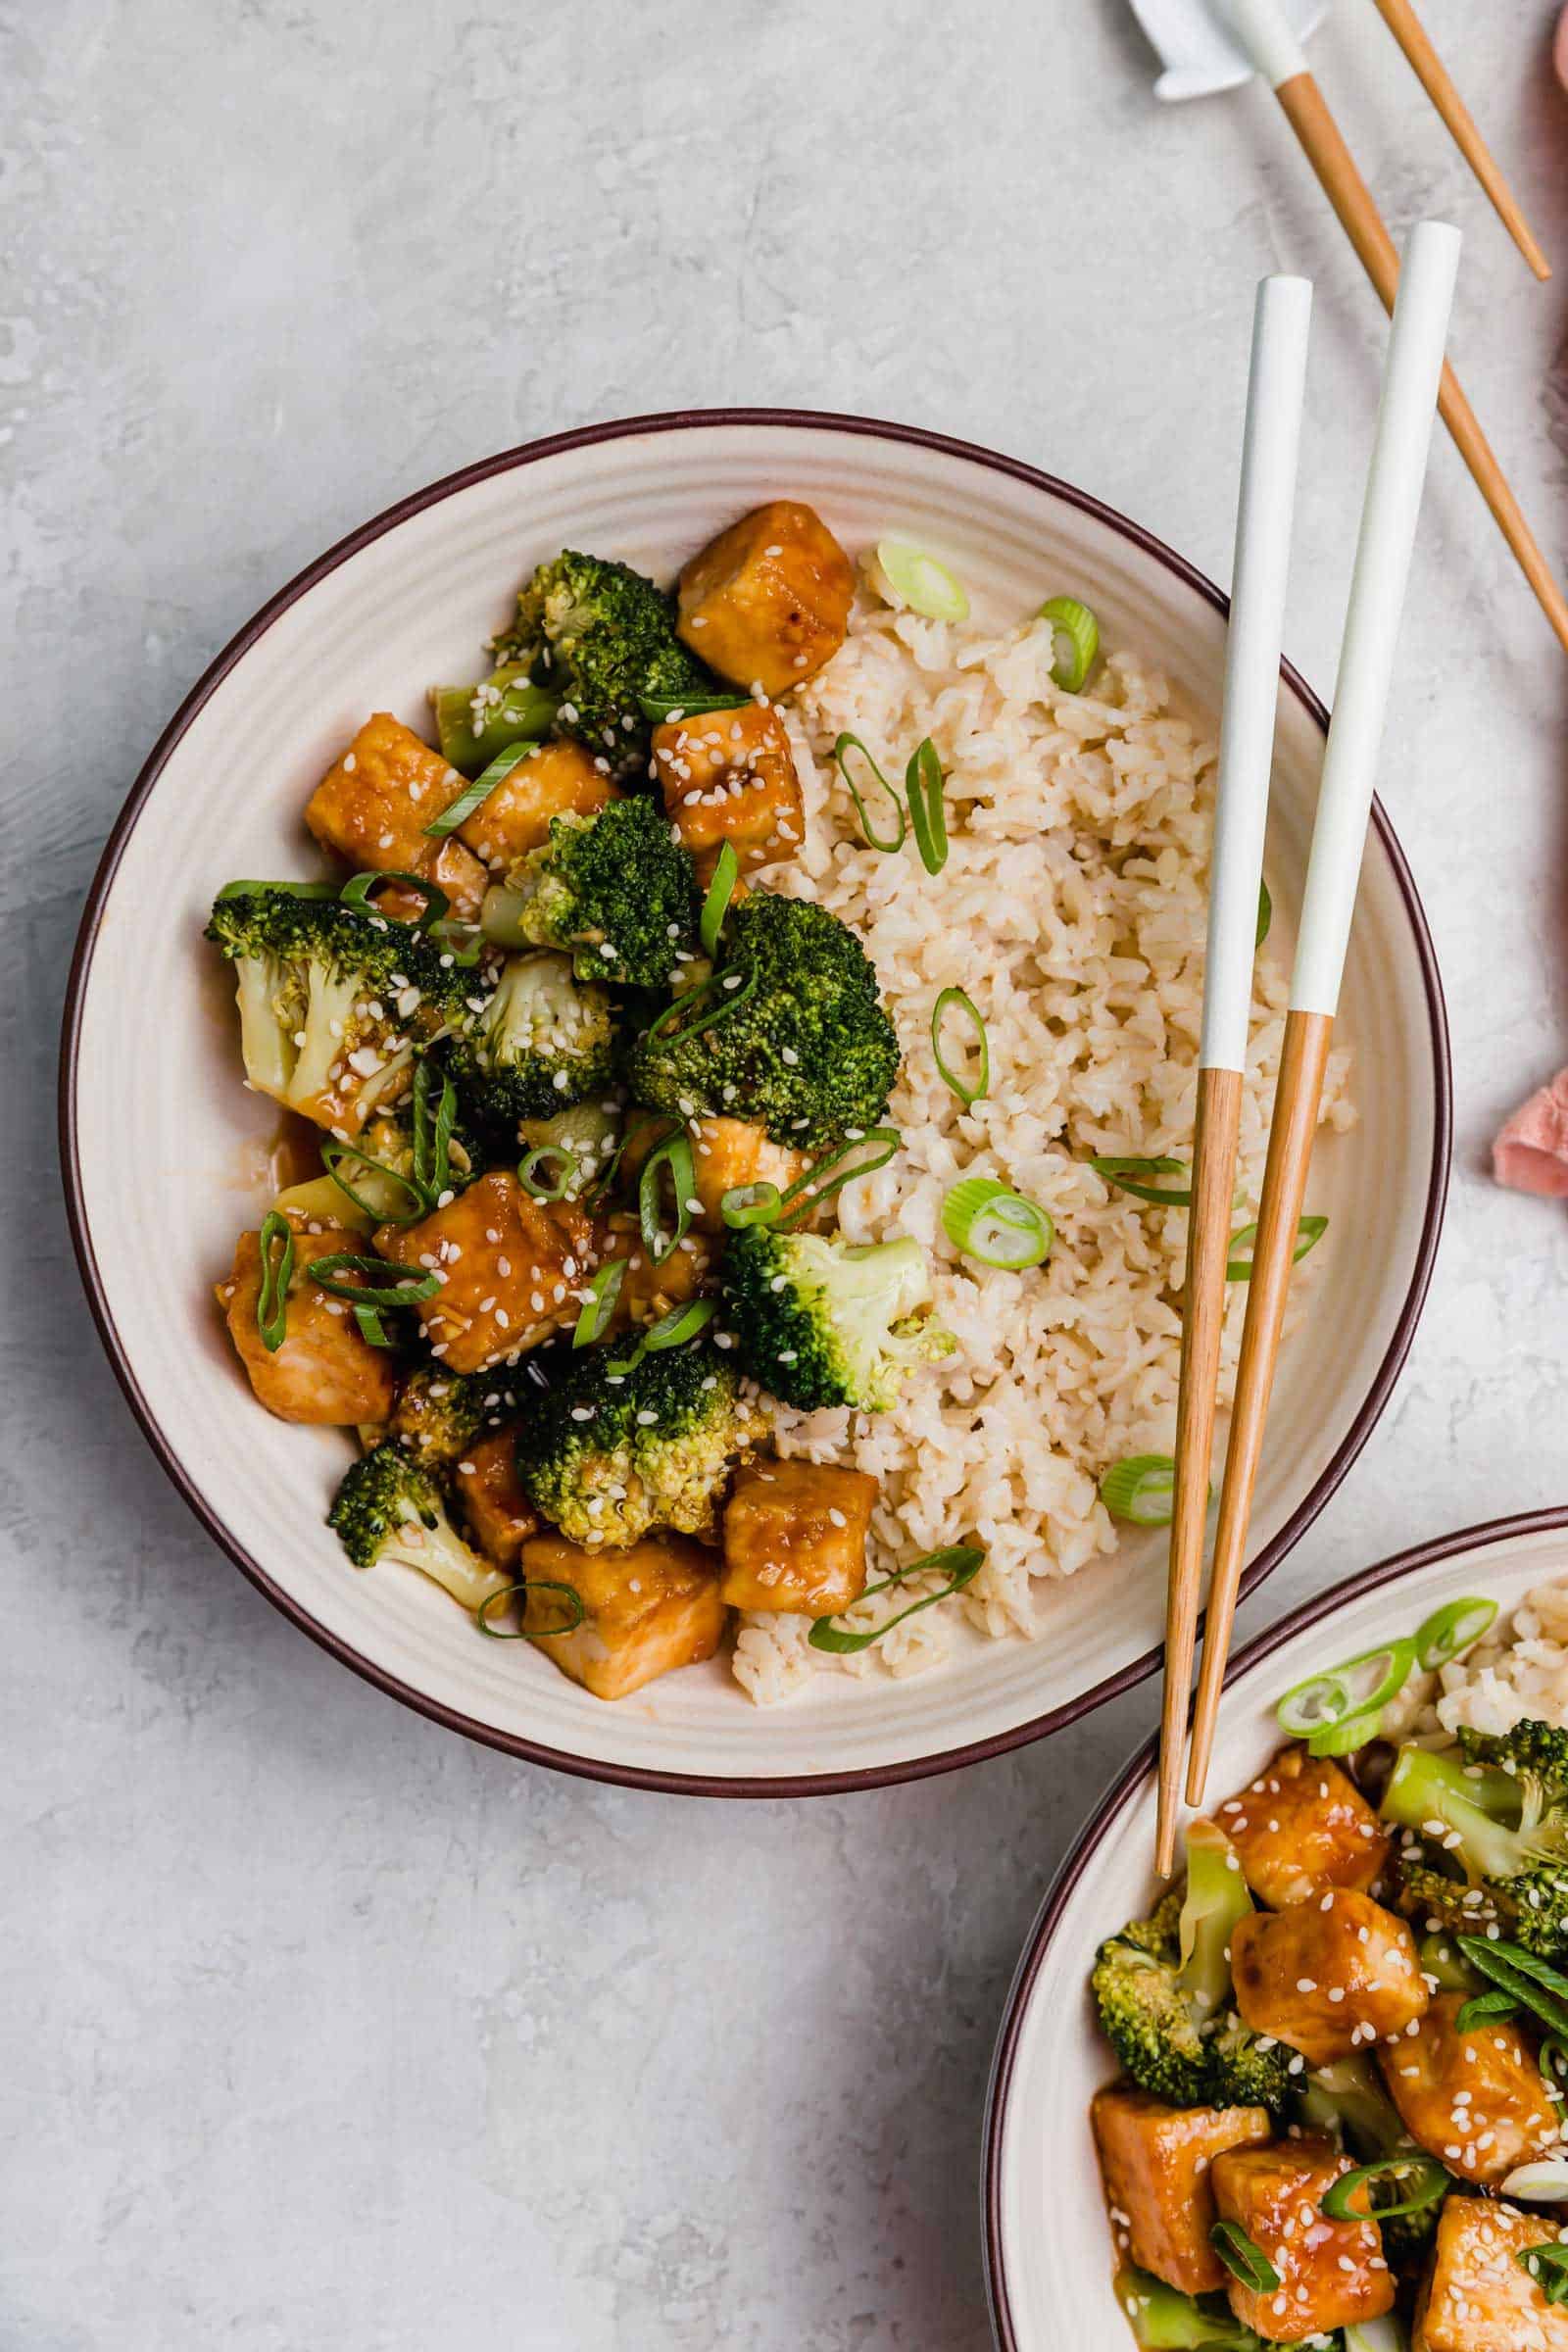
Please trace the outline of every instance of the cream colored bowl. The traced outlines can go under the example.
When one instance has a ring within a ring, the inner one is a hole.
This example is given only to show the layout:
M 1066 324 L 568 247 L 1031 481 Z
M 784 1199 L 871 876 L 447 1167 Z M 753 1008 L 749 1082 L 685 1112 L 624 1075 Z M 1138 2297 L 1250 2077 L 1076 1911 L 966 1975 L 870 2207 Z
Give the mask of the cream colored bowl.
M 334 548 L 263 610 L 202 679 L 156 749 L 114 830 L 84 916 L 69 1008 L 63 1073 L 64 1160 L 77 1252 L 106 1346 L 150 1443 L 229 1556 L 301 1627 L 380 1687 L 471 1736 L 572 1770 L 701 1792 L 821 1789 L 914 1776 L 1035 1738 L 1150 1672 L 1159 1636 L 1162 1538 L 1148 1534 L 1053 1593 L 1048 1636 L 1033 1644 L 973 1641 L 938 1673 L 910 1680 L 825 1677 L 800 1700 L 759 1712 L 719 1663 L 685 1671 L 613 1707 L 591 1699 L 526 1647 L 485 1642 L 442 1593 L 403 1570 L 355 1574 L 321 1522 L 346 1452 L 339 1434 L 282 1426 L 256 1407 L 212 1311 L 210 1287 L 263 1200 L 260 1164 L 271 1108 L 240 1088 L 229 989 L 199 935 L 216 889 L 234 875 L 311 871 L 299 814 L 312 784 L 367 713 L 384 707 L 420 725 L 429 681 L 468 675 L 524 570 L 564 544 L 606 551 L 665 576 L 717 528 L 770 495 L 809 500 L 853 551 L 894 530 L 943 552 L 984 608 L 1008 617 L 1066 588 L 1094 603 L 1107 636 L 1157 661 L 1200 710 L 1217 707 L 1224 641 L 1223 600 L 1171 551 L 1083 494 L 1016 463 L 907 428 L 805 415 L 724 412 L 641 419 L 555 438 L 491 460 L 411 498 Z M 1345 993 L 1344 1029 L 1357 1054 L 1361 1125 L 1324 1155 L 1322 1195 L 1334 1227 L 1309 1319 L 1283 1361 L 1254 1526 L 1250 1583 L 1279 1561 L 1338 1483 L 1375 1423 L 1411 1338 L 1441 1224 L 1450 1128 L 1446 1025 L 1431 946 L 1407 868 L 1381 814 L 1371 838 Z M 1298 892 L 1324 735 L 1322 708 L 1292 672 L 1282 688 L 1270 869 L 1282 938 Z
M 1035 1922 L 1011 1989 L 994 2063 L 985 2134 L 984 2220 L 993 2322 L 1002 2352 L 1060 2352 L 1067 2346 L 1130 2352 L 1134 2341 L 1112 2292 L 1114 2258 L 1088 2117 L 1090 2097 L 1117 2069 L 1096 2027 L 1087 1982 L 1099 1942 L 1131 1918 L 1147 1915 L 1158 1893 L 1152 1871 L 1156 1805 L 1156 1742 L 1151 1741 L 1122 1774 L 1079 1838 Z M 1362 1571 L 1257 1640 L 1232 1662 L 1208 1786 L 1215 1799 L 1246 1786 L 1284 1742 L 1273 1710 L 1279 1696 L 1311 1671 L 1415 1630 L 1429 1612 L 1463 1594 L 1491 1595 L 1506 1614 L 1537 1582 L 1568 1575 L 1568 1507 L 1463 1531 Z

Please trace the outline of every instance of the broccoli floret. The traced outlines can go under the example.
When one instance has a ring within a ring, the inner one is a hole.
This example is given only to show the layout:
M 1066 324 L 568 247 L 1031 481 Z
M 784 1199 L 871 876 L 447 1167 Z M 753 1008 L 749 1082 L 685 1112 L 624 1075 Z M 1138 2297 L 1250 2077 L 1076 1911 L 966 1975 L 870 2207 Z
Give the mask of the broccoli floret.
M 1400 1748 L 1383 1799 L 1383 1817 L 1427 1845 L 1400 1857 L 1406 1890 L 1429 1905 L 1431 1914 L 1466 1932 L 1488 1925 L 1487 1910 L 1526 1948 L 1550 1959 L 1568 1955 L 1568 1801 L 1563 1759 L 1568 1737 L 1544 1725 L 1526 1723 L 1499 1739 L 1467 1738 L 1464 1756 L 1408 1745 Z
M 899 1073 L 900 1054 L 896 1032 L 880 1001 L 875 969 L 857 936 L 829 910 L 815 904 L 755 890 L 729 916 L 726 962 L 698 1002 L 644 1034 L 629 1053 L 628 1073 L 634 1095 L 645 1106 L 675 1115 L 732 1115 L 764 1126 L 774 1141 L 797 1148 L 818 1147 L 878 1123 Z
M 1188 1831 L 1186 1886 L 1170 1890 L 1149 1919 L 1131 1923 L 1100 1947 L 1091 1981 L 1101 2024 L 1127 2074 L 1139 2086 L 1171 2105 L 1260 2105 L 1278 2114 L 1289 2096 L 1294 2051 L 1278 2040 L 1250 2033 L 1230 2006 L 1229 1945 L 1237 1922 L 1253 1907 L 1232 1847 L 1213 1824 L 1200 1820 Z
M 1352 2055 L 1307 2074 L 1299 2102 L 1299 2119 L 1315 2131 L 1331 2132 L 1359 2164 L 1376 2164 L 1406 2155 L 1424 2167 L 1431 2159 L 1406 2131 L 1372 2062 L 1363 2055 Z M 1415 2212 L 1379 2221 L 1385 2255 L 1396 2268 L 1412 2267 L 1423 2260 L 1437 2230 L 1443 2199 Z M 1400 2188 L 1397 2180 L 1384 2184 L 1387 2200 L 1396 2203 Z
M 950 1355 L 956 1347 L 952 1335 L 926 1318 L 932 1286 L 924 1250 L 912 1237 L 859 1247 L 805 1232 L 782 1233 L 759 1224 L 730 1236 L 721 1269 L 724 1297 L 745 1371 L 778 1397 L 804 1410 L 844 1405 L 876 1412 L 892 1407 L 913 1366 Z
M 509 927 L 533 944 L 571 954 L 578 978 L 651 988 L 665 985 L 676 968 L 677 954 L 694 936 L 699 903 L 689 854 L 671 838 L 667 824 L 645 798 L 612 802 L 592 815 L 565 814 L 551 819 L 550 840 L 510 869 L 505 897 Z M 494 919 L 487 900 L 486 923 Z
M 677 637 L 675 598 L 624 564 L 566 550 L 554 561 L 540 566 L 519 593 L 516 624 L 495 647 L 501 661 L 528 660 L 535 681 L 558 699 L 557 727 L 608 760 L 617 774 L 644 764 L 650 753 L 650 729 L 640 708 L 640 698 L 711 694 L 717 681 Z
M 655 1529 L 669 1528 L 704 1539 L 714 1536 L 717 1507 L 732 1465 L 750 1456 L 768 1426 L 756 1400 L 743 1393 L 739 1377 L 726 1356 L 702 1342 L 647 1354 L 623 1371 L 613 1369 L 621 1357 L 614 1344 L 569 1359 L 551 1388 L 532 1402 L 516 1438 L 519 1478 L 532 1503 L 571 1541 L 592 1547 L 631 1545 Z
M 613 1026 L 609 996 L 603 987 L 574 980 L 569 960 L 551 952 L 508 957 L 480 1011 L 471 1012 L 448 1051 L 448 1063 L 466 1112 L 484 1132 L 515 1136 L 520 1121 L 552 1114 L 611 1086 L 613 1063 Z
M 417 1048 L 463 1014 L 464 978 L 457 966 L 443 967 L 438 949 L 409 926 L 335 900 L 305 899 L 272 889 L 219 899 L 205 934 L 235 966 L 245 1070 L 251 1085 L 324 1126 L 356 1129 L 373 1109 L 386 1109 L 408 1094 Z
M 460 1459 L 493 1411 L 498 1419 L 501 1399 L 493 1373 L 456 1374 L 432 1363 L 412 1369 L 399 1391 L 387 1432 L 426 1469 L 446 1468 Z
M 458 1536 L 449 1519 L 444 1492 L 432 1472 L 393 1439 L 384 1440 L 354 1463 L 341 1483 L 328 1521 L 355 1566 L 366 1569 L 391 1559 L 433 1579 L 470 1611 L 507 1587 L 509 1574 L 488 1565 Z
M 1195 2298 L 1129 2265 L 1116 2274 L 1115 2292 L 1141 2352 L 1266 2352 L 1263 2339 L 1233 2316 L 1222 2294 Z M 1331 2338 L 1313 2338 L 1315 2344 L 1341 2344 L 1338 2332 Z

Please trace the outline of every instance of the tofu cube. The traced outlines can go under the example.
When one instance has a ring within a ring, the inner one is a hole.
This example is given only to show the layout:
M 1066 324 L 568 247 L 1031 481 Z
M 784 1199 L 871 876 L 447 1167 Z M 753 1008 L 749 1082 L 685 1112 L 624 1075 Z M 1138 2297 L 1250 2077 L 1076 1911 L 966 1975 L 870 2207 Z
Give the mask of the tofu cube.
M 700 885 L 707 887 L 725 840 L 733 847 L 743 874 L 799 853 L 805 841 L 804 798 L 786 731 L 777 710 L 754 702 L 739 710 L 714 711 L 654 728 L 653 761 L 665 809 L 682 844 L 692 854 Z
M 471 1542 L 495 1565 L 510 1571 L 515 1568 L 523 1543 L 537 1532 L 540 1522 L 522 1489 L 516 1472 L 514 1431 L 503 1427 L 470 1444 L 451 1473 Z
M 1441 2212 L 1432 2263 L 1420 2292 L 1410 2352 L 1568 2352 L 1568 2306 L 1550 2304 L 1516 2257 L 1532 2247 L 1557 2242 L 1561 2221 L 1526 2213 L 1502 2203 L 1450 2195 Z
M 1215 1818 L 1237 1851 L 1248 1885 L 1262 1903 L 1277 1910 L 1338 1886 L 1368 1890 L 1382 1872 L 1392 1843 L 1375 1813 L 1336 1762 L 1310 1759 L 1305 1748 L 1297 1744 L 1284 1749 L 1250 1788 L 1221 1806 Z
M 726 680 L 775 696 L 799 685 L 818 671 L 843 643 L 854 593 L 854 570 L 845 552 L 811 508 L 795 501 L 775 501 L 756 510 L 718 535 L 682 570 L 678 592 L 678 633 L 699 657 Z
M 407 727 L 387 713 L 379 711 L 363 726 L 346 752 L 327 771 L 305 808 L 306 824 L 319 843 L 359 871 L 402 871 L 429 879 L 446 893 L 457 914 L 476 916 L 487 884 L 484 869 L 457 836 L 432 841 L 423 830 L 464 788 L 465 779 Z M 401 920 L 416 909 L 414 894 L 391 891 L 377 899 L 380 910 Z
M 1430 1998 L 1409 1926 L 1363 1893 L 1352 1889 L 1337 1889 L 1276 1913 L 1250 1912 L 1239 1922 L 1232 1938 L 1232 1971 L 1237 2007 L 1248 2027 L 1290 2043 L 1316 2068 L 1400 2032 L 1426 2012 Z
M 846 1467 L 799 1460 L 767 1460 L 744 1466 L 736 1474 L 723 1521 L 723 1598 L 739 1610 L 806 1613 L 814 1617 L 839 1613 L 858 1598 L 866 1583 L 865 1544 L 879 1484 L 872 1475 Z
M 1456 2023 L 1467 1996 L 1448 1992 L 1433 2000 L 1415 2029 L 1376 2054 L 1387 2087 L 1409 2135 L 1460 2177 L 1482 2186 L 1496 2185 L 1512 2169 L 1536 2156 L 1559 2137 L 1558 2113 L 1548 2096 L 1533 2047 L 1511 2019 L 1488 2018 L 1461 2034 Z
M 620 796 L 606 771 L 579 743 L 546 742 L 514 767 L 462 825 L 458 837 L 490 870 L 504 870 L 548 842 L 552 818 L 563 814 L 590 815 Z
M 644 1247 L 638 1217 L 618 1210 L 609 1218 L 599 1247 L 601 1262 L 620 1258 L 625 1268 L 617 1295 L 612 1329 L 646 1325 L 699 1295 L 714 1262 L 715 1253 L 699 1233 L 690 1233 L 657 1265 Z
M 1270 2342 L 1292 2344 L 1389 2313 L 1396 2300 L 1395 2279 L 1382 2253 L 1380 2232 L 1372 2221 L 1336 2222 L 1320 2214 L 1322 2195 L 1352 2164 L 1328 2141 L 1307 2137 L 1220 2153 L 1211 2167 L 1212 2191 L 1219 2216 L 1240 2226 L 1279 2274 L 1280 2285 L 1257 2294 L 1227 2274 L 1228 2298 L 1236 2318 Z
M 536 1535 L 522 1544 L 520 1570 L 527 1581 L 569 1585 L 587 1612 L 584 1622 L 569 1633 L 551 1636 L 547 1629 L 570 1616 L 570 1605 L 556 1592 L 527 1595 L 523 1625 L 559 1668 L 599 1699 L 621 1699 L 664 1673 L 713 1656 L 722 1637 L 727 1613 L 719 1592 L 716 1554 L 686 1538 L 666 1533 L 614 1551 L 588 1551 L 556 1535 Z
M 592 1219 L 570 1201 L 543 1202 L 532 1199 L 509 1169 L 486 1174 L 448 1203 L 411 1226 L 378 1228 L 375 1249 L 395 1263 L 438 1274 L 439 1288 L 415 1305 L 433 1350 L 450 1370 L 471 1373 L 514 1358 L 577 1321 L 581 1291 L 596 1262 Z
M 1216 2215 L 1209 2171 L 1214 2157 L 1230 2149 L 1266 2144 L 1274 2130 L 1265 2108 L 1173 2108 L 1139 2089 L 1121 2083 L 1100 2091 L 1091 2104 L 1091 2119 L 1108 2206 L 1121 2250 L 1139 2267 L 1186 2294 L 1198 2295 L 1223 2289 L 1231 2277 L 1215 2254 L 1208 2235 Z
M 285 1338 L 275 1352 L 265 1348 L 257 1318 L 263 1272 L 259 1232 L 248 1229 L 237 1238 L 232 1272 L 215 1291 L 231 1338 L 260 1402 L 275 1416 L 296 1423 L 340 1426 L 383 1424 L 392 1411 L 397 1385 L 392 1357 L 362 1337 L 350 1304 L 312 1283 L 308 1269 L 318 1257 L 363 1250 L 363 1238 L 336 1226 L 310 1232 L 295 1228 L 293 1269 L 287 1294 Z

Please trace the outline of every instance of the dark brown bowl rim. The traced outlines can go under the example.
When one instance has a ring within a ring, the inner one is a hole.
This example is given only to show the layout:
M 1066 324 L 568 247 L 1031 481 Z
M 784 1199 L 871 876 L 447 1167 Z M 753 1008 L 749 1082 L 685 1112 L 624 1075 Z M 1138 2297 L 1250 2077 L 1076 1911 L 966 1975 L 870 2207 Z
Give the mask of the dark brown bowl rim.
M 1001 2150 L 1008 2098 L 1022 2026 L 1032 1988 L 1068 1903 L 1084 1872 L 1133 1790 L 1152 1775 L 1158 1761 L 1157 1732 L 1140 1746 L 1085 1824 L 1059 1869 L 1033 1923 L 1008 1990 L 991 2069 L 983 2129 L 982 2212 L 988 2296 L 994 2335 L 1001 2352 L 1024 2352 L 1013 2326 L 1001 2248 Z M 1347 1603 L 1436 1564 L 1500 1541 L 1568 1529 L 1568 1504 L 1486 1522 L 1409 1548 L 1346 1579 L 1321 1595 L 1308 1599 L 1271 1628 L 1265 1629 L 1233 1657 L 1226 1675 L 1227 1689 L 1258 1663 Z
M 458 470 L 400 500 L 339 541 L 287 583 L 232 638 L 182 702 L 144 764 L 108 839 L 85 904 L 70 973 L 62 1039 L 59 1090 L 60 1152 L 72 1240 L 91 1310 L 114 1373 L 153 1451 L 196 1517 L 238 1568 L 290 1621 L 362 1678 L 430 1719 L 490 1746 L 564 1772 L 615 1785 L 691 1795 L 748 1797 L 841 1793 L 895 1785 L 988 1759 L 1065 1727 L 1145 1679 L 1159 1661 L 1157 1646 L 1060 1706 L 991 1738 L 929 1755 L 854 1771 L 802 1776 L 734 1778 L 666 1772 L 582 1757 L 488 1726 L 432 1698 L 377 1666 L 311 1617 L 234 1539 L 186 1471 L 154 1418 L 110 1313 L 83 1207 L 75 1102 L 81 1016 L 99 918 L 132 829 L 173 749 L 220 683 L 281 614 L 350 557 L 413 515 L 490 476 L 601 443 L 649 434 L 735 427 L 828 431 L 911 445 L 963 460 L 1017 480 L 1092 516 L 1160 563 L 1223 616 L 1229 601 L 1214 583 L 1159 539 L 1094 496 L 1034 466 L 968 442 L 905 423 L 797 409 L 723 408 L 653 414 L 577 428 L 526 443 Z M 1446 1195 L 1452 1118 L 1450 1058 L 1445 1003 L 1432 940 L 1408 865 L 1380 802 L 1371 818 L 1403 899 L 1422 971 L 1434 1056 L 1434 1154 L 1412 1280 L 1386 1355 L 1344 1441 L 1293 1516 L 1244 1573 L 1242 1592 L 1251 1592 L 1289 1552 L 1343 1481 L 1379 1420 L 1411 1344 L 1431 1277 Z M 1293 665 L 1284 662 L 1281 676 L 1325 734 L 1329 711 Z

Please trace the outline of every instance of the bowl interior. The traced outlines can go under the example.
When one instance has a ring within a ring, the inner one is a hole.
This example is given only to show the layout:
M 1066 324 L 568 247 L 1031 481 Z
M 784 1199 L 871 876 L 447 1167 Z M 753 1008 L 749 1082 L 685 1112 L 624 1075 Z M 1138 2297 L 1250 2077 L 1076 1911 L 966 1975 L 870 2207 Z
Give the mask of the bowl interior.
M 742 419 L 622 431 L 478 468 L 306 577 L 224 657 L 117 839 L 80 980 L 71 1090 L 78 1232 L 104 1324 L 158 1445 L 214 1530 L 308 1628 L 403 1694 L 483 1736 L 609 1772 L 736 1783 L 853 1779 L 1005 1740 L 1137 1671 L 1158 1640 L 1163 1539 L 1147 1535 L 1049 1593 L 1049 1639 L 1031 1644 L 970 1642 L 944 1670 L 913 1680 L 829 1678 L 782 1709 L 756 1711 L 720 1663 L 684 1672 L 612 1708 L 590 1699 L 526 1648 L 485 1642 L 443 1595 L 401 1569 L 354 1574 L 321 1522 L 346 1447 L 338 1433 L 285 1428 L 256 1408 L 211 1308 L 211 1288 L 262 1202 L 271 1106 L 241 1090 L 229 986 L 198 936 L 216 889 L 232 876 L 318 870 L 300 816 L 312 784 L 370 710 L 423 724 L 428 684 L 479 674 L 479 649 L 526 568 L 564 544 L 602 548 L 665 576 L 714 530 L 768 495 L 808 499 L 854 552 L 893 529 L 941 551 L 967 581 L 981 612 L 1004 622 L 1062 589 L 1094 603 L 1106 639 L 1160 663 L 1199 713 L 1218 708 L 1224 622 L 1209 594 L 1163 551 L 1060 489 L 951 446 L 834 424 Z M 1361 1125 L 1323 1151 L 1312 1191 L 1334 1221 L 1311 1315 L 1283 1361 L 1253 1530 L 1253 1566 L 1279 1556 L 1355 1451 L 1409 1338 L 1440 1215 L 1446 1116 L 1445 1033 L 1429 946 L 1391 835 L 1375 829 L 1368 851 L 1341 1025 L 1356 1055 Z M 1321 722 L 1303 692 L 1282 688 L 1269 869 L 1282 944 L 1299 894 L 1322 745 Z
M 1002 2030 L 987 2140 L 987 2234 L 994 2315 L 1004 2352 L 1042 2352 L 1067 2342 L 1110 2347 L 1133 2342 L 1111 2289 L 1114 2260 L 1088 2117 L 1089 2098 L 1116 2070 L 1096 2029 L 1086 1977 L 1102 1936 L 1151 1908 L 1158 1887 L 1152 1871 L 1156 1810 L 1154 1777 L 1147 1754 L 1138 1758 L 1069 1859 L 1031 1933 Z M 1266 1635 L 1239 1664 L 1227 1692 L 1209 1785 L 1217 1799 L 1247 1785 L 1284 1742 L 1272 1710 L 1279 1695 L 1315 1667 L 1413 1630 L 1430 1610 L 1463 1593 L 1491 1594 L 1508 1611 L 1534 1583 L 1568 1572 L 1567 1512 L 1469 1533 L 1366 1573 L 1298 1614 L 1284 1641 Z

